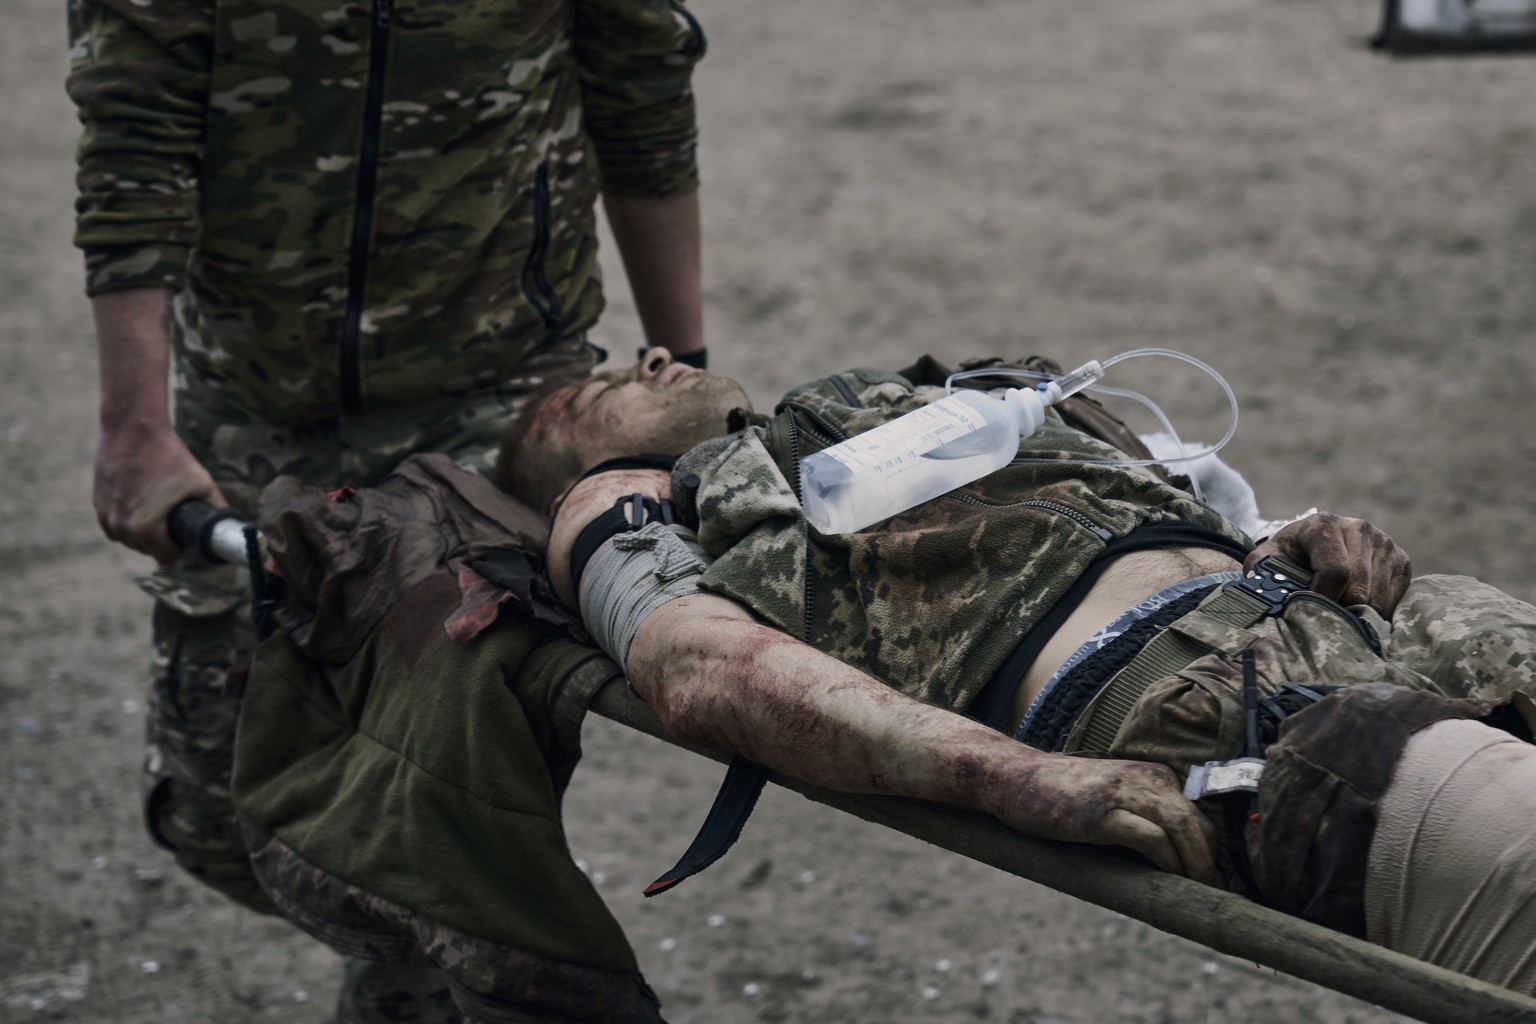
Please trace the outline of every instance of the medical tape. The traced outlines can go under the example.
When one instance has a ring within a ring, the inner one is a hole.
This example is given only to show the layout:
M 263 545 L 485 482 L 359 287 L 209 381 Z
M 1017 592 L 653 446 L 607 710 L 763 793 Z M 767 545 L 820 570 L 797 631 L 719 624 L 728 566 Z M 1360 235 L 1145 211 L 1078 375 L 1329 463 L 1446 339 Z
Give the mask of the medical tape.
M 710 562 L 698 544 L 693 531 L 682 525 L 654 522 L 638 530 L 616 534 L 593 553 L 581 578 L 579 589 L 580 612 L 589 633 L 601 649 L 622 666 L 626 666 L 628 649 L 641 623 L 658 608 L 671 601 L 698 592 L 698 580 Z

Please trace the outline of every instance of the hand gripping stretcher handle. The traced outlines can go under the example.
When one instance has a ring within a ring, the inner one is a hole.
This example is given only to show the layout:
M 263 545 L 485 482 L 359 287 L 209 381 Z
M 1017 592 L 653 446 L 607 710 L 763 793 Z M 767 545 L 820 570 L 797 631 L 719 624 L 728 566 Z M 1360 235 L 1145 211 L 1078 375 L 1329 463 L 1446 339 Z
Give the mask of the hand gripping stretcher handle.
M 246 536 L 246 524 L 237 511 L 227 507 L 216 507 L 198 499 L 189 499 L 175 506 L 167 516 L 167 530 L 173 542 L 184 548 L 193 548 L 209 561 L 242 565 L 248 562 L 248 548 Z

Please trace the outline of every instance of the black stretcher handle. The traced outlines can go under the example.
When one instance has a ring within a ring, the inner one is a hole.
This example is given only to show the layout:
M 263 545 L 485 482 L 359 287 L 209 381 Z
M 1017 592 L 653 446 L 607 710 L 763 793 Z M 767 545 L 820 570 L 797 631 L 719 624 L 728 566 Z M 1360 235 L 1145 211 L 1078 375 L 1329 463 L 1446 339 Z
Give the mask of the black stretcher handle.
M 167 527 L 171 540 L 180 547 L 196 549 L 208 561 L 241 564 L 246 562 L 245 524 L 236 510 L 228 507 L 216 507 L 200 499 L 188 499 L 175 506 L 168 515 Z

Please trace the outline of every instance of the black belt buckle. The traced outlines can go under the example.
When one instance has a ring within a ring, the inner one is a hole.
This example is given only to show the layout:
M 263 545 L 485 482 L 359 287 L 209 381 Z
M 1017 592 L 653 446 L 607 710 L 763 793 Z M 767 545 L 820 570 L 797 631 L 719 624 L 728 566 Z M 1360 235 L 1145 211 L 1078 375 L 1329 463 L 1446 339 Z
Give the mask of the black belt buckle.
M 1290 594 L 1309 589 L 1311 574 L 1280 557 L 1271 555 L 1260 560 L 1253 570 L 1240 579 L 1229 583 L 1229 587 L 1238 588 L 1265 606 L 1265 616 L 1280 615 Z

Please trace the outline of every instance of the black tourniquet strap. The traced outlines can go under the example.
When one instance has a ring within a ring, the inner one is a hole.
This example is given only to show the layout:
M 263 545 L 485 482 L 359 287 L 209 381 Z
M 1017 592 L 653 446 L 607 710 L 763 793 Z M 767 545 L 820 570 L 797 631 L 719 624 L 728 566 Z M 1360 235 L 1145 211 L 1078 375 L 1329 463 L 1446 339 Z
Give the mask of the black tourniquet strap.
M 612 458 L 599 463 L 585 472 L 578 478 L 577 482 L 602 473 L 624 469 L 655 469 L 671 472 L 680 456 L 660 453 L 642 453 L 633 455 Z
M 1345 687 L 1337 685 L 1287 682 L 1272 696 L 1259 698 L 1255 652 L 1251 647 L 1241 651 L 1244 716 L 1244 739 L 1236 754 L 1236 760 L 1262 760 L 1268 748 L 1277 738 L 1280 727 L 1286 718 Z M 1241 882 L 1244 894 L 1261 903 L 1263 891 L 1256 880 L 1246 838 L 1247 825 L 1259 821 L 1259 791 L 1254 787 L 1210 795 L 1221 810 L 1223 830 L 1222 840 L 1226 866 Z
M 1222 811 L 1223 842 L 1231 867 L 1248 893 L 1256 894 L 1261 891 L 1255 881 L 1245 839 L 1245 827 L 1258 811 L 1257 790 L 1228 793 L 1216 798 Z M 1255 652 L 1250 648 L 1242 651 L 1242 688 L 1245 712 L 1244 741 L 1238 753 L 1238 758 L 1261 758 L 1264 754 L 1259 739 L 1259 712 Z
M 660 522 L 669 525 L 677 521 L 670 501 L 666 499 L 658 500 L 636 493 L 619 498 L 612 507 L 583 527 L 572 546 L 571 565 L 571 581 L 578 589 L 586 566 L 603 543 L 618 534 L 639 529 L 651 522 Z
M 702 827 L 678 863 L 644 890 L 644 895 L 650 897 L 666 891 L 712 864 L 727 852 L 739 836 L 758 799 L 767 780 L 768 770 L 762 766 L 736 755 L 731 761 L 725 778 L 715 798 Z

